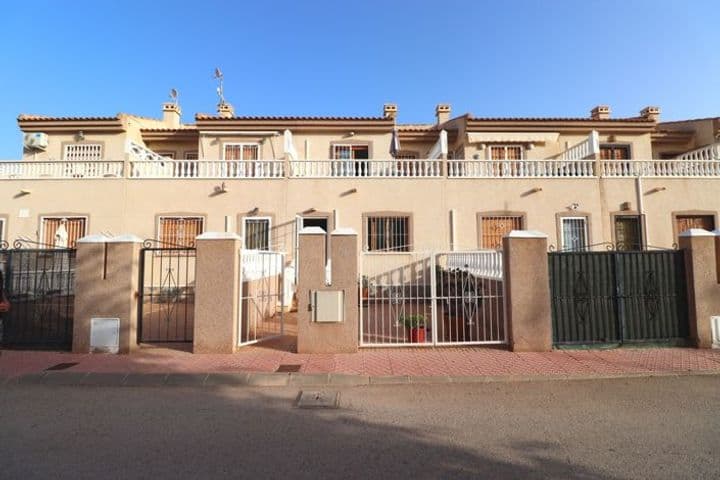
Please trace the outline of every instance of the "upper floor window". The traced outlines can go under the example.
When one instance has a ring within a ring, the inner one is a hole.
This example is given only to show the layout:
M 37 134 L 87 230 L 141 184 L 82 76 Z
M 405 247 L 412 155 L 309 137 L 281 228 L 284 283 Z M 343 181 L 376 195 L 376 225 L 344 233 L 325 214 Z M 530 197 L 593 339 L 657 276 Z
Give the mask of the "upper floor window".
M 60 248 L 75 248 L 77 240 L 86 235 L 87 217 L 42 216 L 41 222 L 40 234 L 43 244 Z
M 163 157 L 171 159 L 175 159 L 175 152 L 173 151 L 159 151 L 158 154 L 159 155 Z
M 224 145 L 224 160 L 237 160 L 241 161 L 254 160 L 259 160 L 259 144 L 255 143 L 252 144 L 248 143 L 229 143 Z
M 198 160 L 198 152 L 196 151 L 188 151 L 184 153 L 184 159 L 187 160 Z
M 522 145 L 494 145 L 490 147 L 490 160 L 523 160 L 523 155 L 524 149 Z
M 626 160 L 630 159 L 630 146 L 628 145 L 604 144 L 600 144 L 600 160 Z
M 180 247 L 188 247 L 193 245 L 197 236 L 203 233 L 204 229 L 204 217 L 198 216 L 161 216 L 159 220 L 159 238 L 160 242 L 168 245 L 174 245 Z
M 367 251 L 405 252 L 410 251 L 412 242 L 411 220 L 409 215 L 390 215 L 386 216 L 378 215 L 368 215 L 365 219 L 365 239 Z
M 66 144 L 64 150 L 64 161 L 98 161 L 102 160 L 102 152 L 103 148 L 102 144 L 81 143 L 79 144 Z
M 369 145 L 332 145 L 332 159 L 357 159 L 362 160 L 369 159 Z

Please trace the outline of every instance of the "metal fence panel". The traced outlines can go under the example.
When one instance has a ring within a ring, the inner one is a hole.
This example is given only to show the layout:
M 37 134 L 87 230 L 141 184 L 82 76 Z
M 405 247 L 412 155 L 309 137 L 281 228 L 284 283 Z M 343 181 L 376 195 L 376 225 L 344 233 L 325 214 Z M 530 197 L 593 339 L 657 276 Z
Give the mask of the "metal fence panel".
M 362 346 L 417 346 L 506 343 L 506 330 L 504 308 L 504 286 L 502 274 L 502 251 L 473 251 L 469 252 L 450 252 L 364 253 L 361 260 L 360 305 L 360 341 Z
M 142 342 L 189 342 L 193 341 L 195 284 L 195 248 L 167 248 L 147 246 L 141 250 L 140 265 L 140 286 L 138 340 Z
M 75 249 L 14 249 L 0 252 L 0 270 L 5 293 L 11 305 L 10 311 L 0 315 L 0 344 L 5 348 L 35 348 L 69 350 L 72 345 L 74 302 Z
M 239 344 L 246 345 L 284 335 L 284 277 L 285 257 L 283 253 L 255 250 L 240 250 L 240 265 Z

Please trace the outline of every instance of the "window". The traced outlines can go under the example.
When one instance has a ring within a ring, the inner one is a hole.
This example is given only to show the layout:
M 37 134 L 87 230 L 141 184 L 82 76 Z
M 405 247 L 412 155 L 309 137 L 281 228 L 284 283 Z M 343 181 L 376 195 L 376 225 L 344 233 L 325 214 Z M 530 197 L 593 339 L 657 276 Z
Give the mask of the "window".
M 198 235 L 202 234 L 204 230 L 204 218 L 197 216 L 162 216 L 159 220 L 159 238 L 160 242 L 171 246 L 186 247 L 194 245 L 195 239 Z
M 513 230 L 522 230 L 524 227 L 524 219 L 522 215 L 484 215 L 480 217 L 480 248 L 485 249 L 497 249 L 502 247 L 503 237 Z
M 679 215 L 675 216 L 676 232 L 678 234 L 690 229 L 704 229 L 710 231 L 715 230 L 715 219 L 714 215 L 706 214 L 700 214 L 696 215 Z
M 64 154 L 64 161 L 98 161 L 102 160 L 102 144 L 97 144 L 84 143 L 80 144 L 71 144 L 65 145 Z
M 366 251 L 404 252 L 410 251 L 411 247 L 411 227 L 410 216 L 378 216 L 366 216 Z
M 416 152 L 408 151 L 400 151 L 395 157 L 395 159 L 400 160 L 409 160 L 418 159 L 420 155 Z
M 369 159 L 369 145 L 333 145 L 332 150 L 332 159 L 355 159 L 364 160 Z
M 643 250 L 641 218 L 639 215 L 617 215 L 614 219 L 615 240 L 618 250 Z
M 163 157 L 170 159 L 175 159 L 175 152 L 173 151 L 158 151 L 157 154 Z
M 524 149 L 522 145 L 496 145 L 490 147 L 490 160 L 519 160 L 523 159 L 523 155 Z
M 604 144 L 600 144 L 600 160 L 630 160 L 630 146 L 628 145 Z
M 41 226 L 40 233 L 43 244 L 60 248 L 75 248 L 77 240 L 86 235 L 87 217 L 71 217 L 55 216 L 53 217 L 41 217 Z
M 561 217 L 561 226 L 562 244 L 561 248 L 564 250 L 576 251 L 583 250 L 587 247 L 587 217 Z
M 259 160 L 259 144 L 255 143 L 251 144 L 247 143 L 230 143 L 224 145 L 224 160 L 241 160 L 243 161 L 254 160 Z
M 192 151 L 188 152 L 185 152 L 184 155 L 184 159 L 187 160 L 198 160 L 198 152 L 196 151 Z
M 243 225 L 244 234 L 243 235 L 245 248 L 253 250 L 270 250 L 270 241 L 271 221 L 270 217 L 252 217 L 250 218 L 244 218 Z

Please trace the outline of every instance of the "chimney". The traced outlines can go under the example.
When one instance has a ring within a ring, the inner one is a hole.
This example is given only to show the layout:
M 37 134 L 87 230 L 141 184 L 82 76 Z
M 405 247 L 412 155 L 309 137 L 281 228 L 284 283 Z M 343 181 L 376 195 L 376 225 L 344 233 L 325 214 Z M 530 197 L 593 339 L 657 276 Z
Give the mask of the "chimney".
M 235 114 L 234 109 L 231 104 L 227 103 L 222 103 L 217 105 L 217 111 L 220 117 L 225 118 L 229 118 L 234 117 Z
M 591 110 L 591 119 L 596 120 L 606 120 L 610 118 L 611 111 L 610 106 L 606 105 L 598 105 Z
M 659 120 L 660 114 L 660 108 L 656 106 L 647 106 L 641 110 L 640 114 L 642 118 L 656 122 Z
M 180 127 L 181 123 L 181 110 L 178 104 L 170 102 L 163 104 L 162 108 L 163 116 L 163 123 L 171 128 L 176 128 Z
M 395 104 L 391 104 L 387 103 L 389 104 L 384 104 L 383 109 L 383 117 L 386 118 L 392 118 L 394 121 L 397 117 L 397 105 Z
M 437 104 L 435 111 L 438 125 L 446 122 L 450 119 L 451 111 L 451 104 Z

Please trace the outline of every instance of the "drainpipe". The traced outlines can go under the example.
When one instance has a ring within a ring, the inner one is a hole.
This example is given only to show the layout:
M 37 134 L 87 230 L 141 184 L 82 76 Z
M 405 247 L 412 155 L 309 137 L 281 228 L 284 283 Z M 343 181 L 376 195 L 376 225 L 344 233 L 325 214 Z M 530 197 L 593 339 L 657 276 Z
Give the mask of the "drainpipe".
M 636 177 L 636 189 L 639 219 L 640 239 L 643 247 L 647 245 L 647 234 L 645 226 L 645 222 L 643 220 L 644 211 L 643 194 L 643 185 L 642 178 L 639 172 Z

